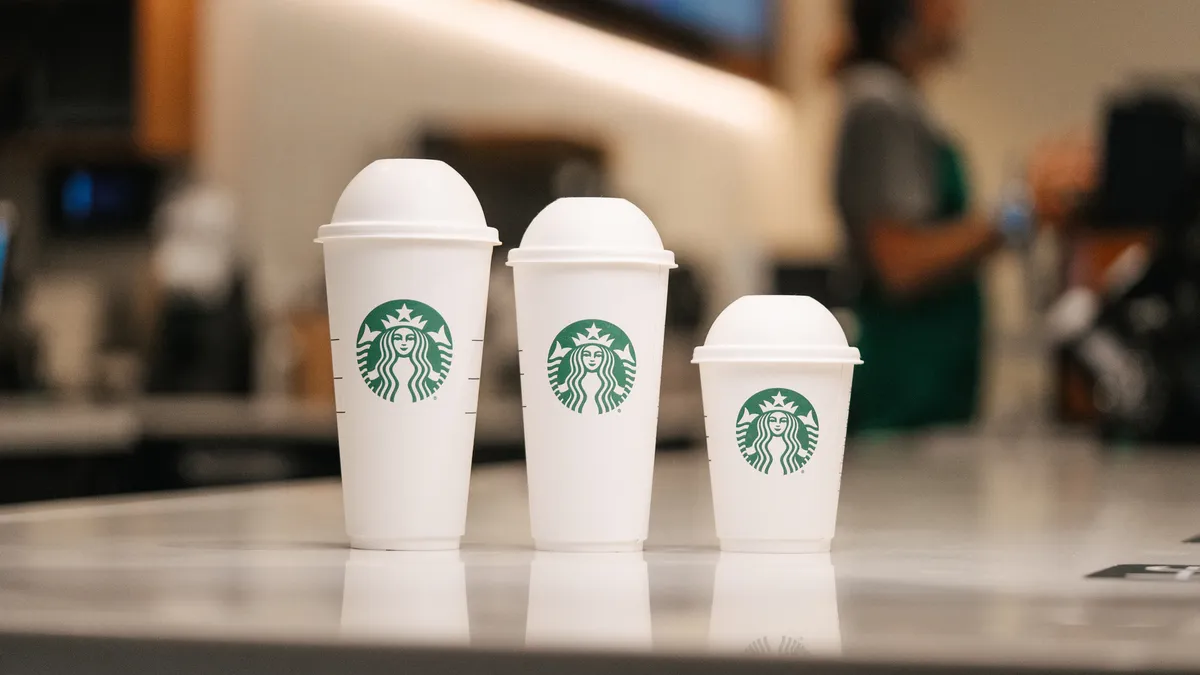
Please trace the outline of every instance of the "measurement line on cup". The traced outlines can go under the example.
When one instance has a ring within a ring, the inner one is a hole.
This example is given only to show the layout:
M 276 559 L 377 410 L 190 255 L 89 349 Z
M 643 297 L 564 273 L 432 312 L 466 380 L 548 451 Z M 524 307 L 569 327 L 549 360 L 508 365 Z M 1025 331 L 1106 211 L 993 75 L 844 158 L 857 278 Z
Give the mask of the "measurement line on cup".
M 470 377 L 469 376 L 468 381 L 480 381 L 481 378 L 479 377 Z
M 335 413 L 340 415 L 341 414 L 346 414 L 346 411 L 335 411 Z
M 472 339 L 472 342 L 484 342 L 484 339 Z
M 340 338 L 331 338 L 330 340 L 331 342 L 335 342 L 340 341 Z
M 336 376 L 332 379 L 337 380 L 343 380 L 344 378 L 340 376 Z
M 471 412 L 467 412 L 464 414 L 471 415 L 476 415 L 477 413 L 477 411 L 469 411 Z

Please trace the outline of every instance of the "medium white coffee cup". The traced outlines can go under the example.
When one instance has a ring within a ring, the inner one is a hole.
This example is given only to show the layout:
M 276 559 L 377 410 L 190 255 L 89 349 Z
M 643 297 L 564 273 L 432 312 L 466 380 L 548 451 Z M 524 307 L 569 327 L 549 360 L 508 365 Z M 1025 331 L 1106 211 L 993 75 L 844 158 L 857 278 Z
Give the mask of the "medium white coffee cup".
M 531 528 L 536 547 L 541 550 L 610 552 L 640 550 L 648 529 L 663 350 L 668 271 L 675 266 L 673 253 L 666 251 L 651 221 L 633 204 L 623 199 L 560 199 L 543 210 L 529 226 L 518 249 L 511 250 L 508 262 L 514 272 Z
M 526 646 L 550 648 L 609 648 L 627 650 L 647 650 L 653 645 L 647 565 L 641 552 L 623 553 L 571 553 L 537 552 L 531 562 L 526 627 Z
M 841 655 L 841 638 L 834 568 L 829 553 L 798 556 L 721 552 L 716 569 L 712 607 L 709 624 L 709 645 L 714 651 L 757 656 L 802 657 L 825 657 Z
M 465 527 L 492 248 L 499 243 L 496 230 L 487 227 L 477 198 L 463 178 L 445 163 L 430 160 L 394 159 L 372 162 L 349 183 L 338 202 L 330 224 L 320 227 L 317 240 L 324 250 L 346 527 L 352 548 L 426 550 L 457 548 Z
M 815 299 L 801 296 L 746 296 L 729 305 L 713 323 L 704 345 L 695 350 L 693 362 L 699 364 L 717 536 L 724 551 L 761 552 L 828 552 L 835 528 L 853 366 L 860 362 L 858 350 L 847 346 L 845 334 L 832 314 Z

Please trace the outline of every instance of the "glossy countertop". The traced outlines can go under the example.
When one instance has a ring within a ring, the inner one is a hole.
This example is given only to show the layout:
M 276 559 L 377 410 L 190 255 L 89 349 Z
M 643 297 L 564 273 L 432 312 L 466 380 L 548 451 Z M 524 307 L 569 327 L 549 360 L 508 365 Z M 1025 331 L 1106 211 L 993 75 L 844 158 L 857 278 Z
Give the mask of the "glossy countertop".
M 725 555 L 716 549 L 704 452 L 662 452 L 657 459 L 651 531 L 644 554 L 535 554 L 530 546 L 522 464 L 480 466 L 473 477 L 467 534 L 461 553 L 416 553 L 349 551 L 342 529 L 339 485 L 332 481 L 127 498 L 29 505 L 0 511 L 0 634 L 201 640 L 221 642 L 380 647 L 532 653 L 540 651 L 747 659 L 768 656 L 857 664 L 1015 665 L 1200 670 L 1200 567 L 1200 544 L 1183 543 L 1200 532 L 1200 450 L 1102 449 L 1087 440 L 1041 436 L 1003 438 L 948 434 L 855 443 L 848 454 L 836 540 L 832 555 Z M 1092 573 L 1121 564 L 1150 564 L 1151 570 L 1125 578 L 1085 578 Z

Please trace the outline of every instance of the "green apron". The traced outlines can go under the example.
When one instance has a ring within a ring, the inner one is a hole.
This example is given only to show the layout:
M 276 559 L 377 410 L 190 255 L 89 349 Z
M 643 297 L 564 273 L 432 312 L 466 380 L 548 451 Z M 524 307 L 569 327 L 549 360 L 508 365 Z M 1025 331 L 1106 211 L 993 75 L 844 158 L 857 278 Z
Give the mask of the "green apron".
M 983 305 L 979 280 L 974 277 L 937 289 L 912 300 L 898 301 L 884 297 L 878 288 L 868 284 L 855 307 L 860 329 L 858 346 L 864 363 L 855 369 L 849 424 L 851 433 L 859 432 L 910 429 L 933 425 L 966 423 L 973 417 L 978 403 L 982 352 Z M 966 174 L 956 149 L 945 142 L 939 149 L 939 221 L 959 219 L 966 211 L 968 198 Z

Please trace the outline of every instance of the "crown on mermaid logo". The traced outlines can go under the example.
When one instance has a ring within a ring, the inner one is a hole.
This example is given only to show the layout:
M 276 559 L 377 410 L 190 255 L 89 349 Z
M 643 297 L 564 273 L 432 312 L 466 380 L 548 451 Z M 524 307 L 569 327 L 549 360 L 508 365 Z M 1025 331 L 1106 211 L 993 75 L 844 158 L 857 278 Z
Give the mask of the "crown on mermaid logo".
M 396 316 L 385 316 L 383 320 L 383 327 L 386 329 L 402 327 L 408 327 L 423 330 L 428 322 L 420 316 L 414 317 L 412 315 L 413 310 L 402 304 Z
M 593 323 L 591 327 L 586 330 L 586 334 L 578 334 L 572 338 L 576 347 L 592 344 L 600 345 L 606 347 L 611 348 L 614 341 L 613 337 L 601 334 L 601 329 Z
M 795 415 L 798 408 L 797 404 L 788 401 L 782 392 L 778 392 L 770 401 L 760 404 L 760 409 L 764 414 L 771 412 L 780 411 Z

